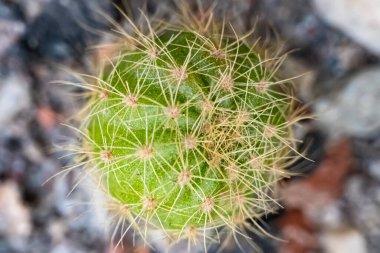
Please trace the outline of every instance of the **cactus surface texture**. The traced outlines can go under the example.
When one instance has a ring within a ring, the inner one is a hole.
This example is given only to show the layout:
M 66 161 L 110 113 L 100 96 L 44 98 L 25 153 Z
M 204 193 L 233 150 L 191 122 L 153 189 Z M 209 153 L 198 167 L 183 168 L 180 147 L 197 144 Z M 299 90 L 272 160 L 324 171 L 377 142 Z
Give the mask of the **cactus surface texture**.
M 83 149 L 89 150 L 86 154 L 86 167 L 98 176 L 100 184 L 127 225 L 123 225 L 125 229 L 132 227 L 143 236 L 155 229 L 161 230 L 169 238 L 175 241 L 185 238 L 192 242 L 219 238 L 213 235 L 224 230 L 240 234 L 246 229 L 255 229 L 255 220 L 272 211 L 278 206 L 273 194 L 277 181 L 288 175 L 285 168 L 299 155 L 295 150 L 292 126 L 297 120 L 294 98 L 287 82 L 276 78 L 276 72 L 278 59 L 263 59 L 262 55 L 241 38 L 223 34 L 206 34 L 190 29 L 168 29 L 155 33 L 135 36 L 133 47 L 121 47 L 117 56 L 105 65 L 94 83 L 86 85 L 92 93 L 80 131 L 86 136 L 83 140 Z

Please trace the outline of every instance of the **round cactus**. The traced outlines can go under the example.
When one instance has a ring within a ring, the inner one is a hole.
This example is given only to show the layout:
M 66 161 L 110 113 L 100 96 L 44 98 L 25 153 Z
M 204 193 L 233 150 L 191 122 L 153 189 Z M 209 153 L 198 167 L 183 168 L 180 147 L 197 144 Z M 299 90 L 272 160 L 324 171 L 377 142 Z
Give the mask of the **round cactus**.
M 256 51 L 237 37 L 229 37 L 225 35 L 203 34 L 191 29 L 166 29 L 148 36 L 140 34 L 133 47 L 121 47 L 118 56 L 105 66 L 95 84 L 89 84 L 92 96 L 86 110 L 85 119 L 80 131 L 85 134 L 84 147 L 89 150 L 86 164 L 99 177 L 107 196 L 112 199 L 122 218 L 143 235 L 154 229 L 160 229 L 169 237 L 175 240 L 187 238 L 194 242 L 198 238 L 207 239 L 214 231 L 224 228 L 239 232 L 246 224 L 245 220 L 258 218 L 276 208 L 273 191 L 277 181 L 287 175 L 285 168 L 296 156 L 292 126 L 297 120 L 294 99 L 287 84 L 276 78 L 274 67 Z

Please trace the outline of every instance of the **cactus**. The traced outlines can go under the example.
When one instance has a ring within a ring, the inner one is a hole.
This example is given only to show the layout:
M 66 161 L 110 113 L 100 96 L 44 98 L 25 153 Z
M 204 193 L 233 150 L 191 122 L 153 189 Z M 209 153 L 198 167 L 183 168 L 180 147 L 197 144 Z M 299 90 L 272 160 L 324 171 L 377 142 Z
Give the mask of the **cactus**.
M 145 238 L 150 231 L 158 229 L 175 242 L 184 238 L 195 243 L 202 239 L 206 245 L 221 229 L 243 234 L 244 229 L 254 229 L 255 220 L 276 209 L 278 205 L 273 194 L 277 181 L 287 176 L 286 167 L 300 155 L 296 152 L 292 126 L 299 119 L 289 82 L 276 77 L 279 59 L 262 59 L 263 55 L 245 42 L 245 37 L 227 36 L 224 30 L 219 33 L 204 33 L 188 27 L 167 27 L 158 31 L 150 30 L 149 36 L 139 32 L 124 39 L 132 42 L 119 48 L 119 54 L 103 67 L 96 81 L 83 86 L 91 91 L 91 98 L 86 107 L 84 121 L 79 130 L 84 136 L 82 149 L 86 156 L 84 162 L 91 175 L 96 175 L 107 196 L 112 200 L 112 206 L 122 221 L 125 230 L 131 227 Z

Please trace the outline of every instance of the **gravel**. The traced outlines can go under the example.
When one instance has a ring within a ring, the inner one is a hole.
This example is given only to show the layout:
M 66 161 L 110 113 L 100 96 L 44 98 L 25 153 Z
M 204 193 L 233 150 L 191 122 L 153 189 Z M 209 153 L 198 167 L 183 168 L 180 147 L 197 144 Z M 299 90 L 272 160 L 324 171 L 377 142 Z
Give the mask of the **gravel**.
M 109 218 L 100 204 L 102 198 L 88 180 L 76 185 L 80 172 L 80 168 L 65 176 L 54 176 L 72 163 L 75 158 L 62 148 L 63 143 L 76 144 L 76 135 L 62 124 L 69 121 L 80 108 L 82 101 L 69 95 L 79 94 L 82 90 L 55 84 L 55 80 L 76 81 L 65 69 L 91 74 L 94 56 L 88 48 L 103 41 L 109 41 L 113 37 L 102 33 L 112 28 L 104 15 L 109 16 L 129 29 L 112 4 L 117 4 L 134 19 L 139 20 L 139 8 L 146 10 L 151 16 L 167 18 L 173 17 L 171 9 L 174 5 L 172 0 L 123 1 L 97 0 L 2 0 L 0 6 L 0 253 L 39 253 L 43 252 L 64 253 L 110 253 L 110 242 L 106 235 Z M 307 178 L 319 167 L 319 160 L 327 159 L 322 155 L 344 136 L 353 147 L 354 170 L 348 177 L 341 196 L 334 196 L 329 205 L 319 209 L 313 217 L 306 217 L 313 226 L 311 240 L 318 252 L 335 253 L 341 252 L 370 253 L 379 252 L 380 246 L 380 159 L 380 104 L 379 31 L 379 4 L 375 1 L 338 0 L 333 3 L 323 0 L 306 1 L 301 0 L 287 1 L 276 0 L 258 1 L 251 0 L 237 1 L 219 1 L 216 7 L 216 16 L 229 15 L 238 31 L 244 32 L 256 25 L 256 36 L 261 36 L 265 45 L 281 45 L 285 51 L 291 52 L 284 71 L 296 75 L 308 72 L 307 78 L 295 79 L 303 103 L 316 112 L 316 121 L 305 120 L 303 132 L 309 136 L 312 132 L 314 140 L 310 145 L 315 152 L 309 155 L 317 162 L 308 169 L 297 168 L 294 172 L 301 173 L 296 179 Z M 254 236 L 253 241 L 266 252 L 281 252 L 283 244 L 271 238 Z M 270 232 L 278 237 L 277 220 L 283 218 L 287 211 L 264 218 Z M 130 238 L 128 234 L 125 248 L 114 250 L 118 252 L 132 252 Z M 230 242 L 224 252 L 239 252 L 238 246 Z M 218 251 L 216 246 L 211 252 Z M 139 252 L 148 252 L 139 248 Z

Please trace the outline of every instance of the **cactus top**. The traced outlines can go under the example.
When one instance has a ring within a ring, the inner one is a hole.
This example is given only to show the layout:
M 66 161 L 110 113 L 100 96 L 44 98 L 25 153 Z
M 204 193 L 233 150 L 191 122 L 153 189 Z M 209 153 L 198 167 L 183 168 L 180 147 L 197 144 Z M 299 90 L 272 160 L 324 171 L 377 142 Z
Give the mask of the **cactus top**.
M 116 60 L 104 68 L 103 74 L 99 79 L 89 107 L 85 127 L 88 139 L 86 144 L 93 150 L 89 160 L 99 175 L 108 195 L 128 211 L 128 221 L 142 232 L 153 227 L 178 236 L 192 238 L 203 232 L 225 226 L 233 230 L 243 224 L 245 219 L 259 217 L 271 210 L 275 203 L 271 196 L 271 191 L 278 180 L 285 174 L 284 168 L 293 150 L 292 137 L 289 120 L 292 110 L 292 98 L 279 87 L 272 71 L 266 67 L 259 55 L 240 40 L 228 38 L 217 39 L 209 38 L 197 33 L 181 31 L 167 31 L 153 38 L 146 37 L 136 48 L 122 50 Z

